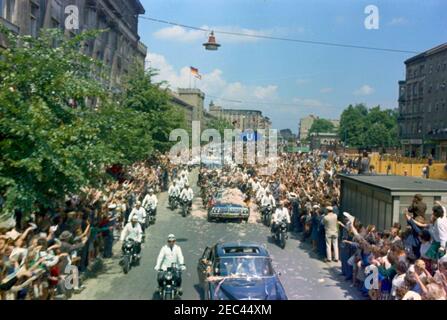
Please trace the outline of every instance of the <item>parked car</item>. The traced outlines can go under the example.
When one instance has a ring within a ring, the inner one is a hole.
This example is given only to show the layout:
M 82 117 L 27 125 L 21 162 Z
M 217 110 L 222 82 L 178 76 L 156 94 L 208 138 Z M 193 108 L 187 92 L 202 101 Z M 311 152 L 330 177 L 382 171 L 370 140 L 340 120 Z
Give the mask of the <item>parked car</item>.
M 241 242 L 233 243 L 219 243 L 211 247 L 207 247 L 199 260 L 198 267 L 198 271 L 201 287 L 203 288 L 204 298 L 208 300 L 288 300 L 285 291 L 280 281 L 279 276 L 274 270 L 272 266 L 272 260 L 268 252 L 264 246 L 255 243 L 245 242 Z

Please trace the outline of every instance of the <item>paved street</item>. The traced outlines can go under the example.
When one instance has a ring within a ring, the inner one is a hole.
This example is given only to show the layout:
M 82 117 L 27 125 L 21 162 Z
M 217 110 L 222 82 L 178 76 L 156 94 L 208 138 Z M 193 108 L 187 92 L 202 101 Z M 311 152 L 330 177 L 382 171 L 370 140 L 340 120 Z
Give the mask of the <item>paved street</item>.
M 145 244 L 142 253 L 142 260 L 140 266 L 134 268 L 125 276 L 119 264 L 119 254 L 105 263 L 105 270 L 96 277 L 85 281 L 86 288 L 82 293 L 75 295 L 72 299 L 152 299 L 158 297 L 154 294 L 157 284 L 154 268 L 159 249 L 165 244 L 168 233 L 174 233 L 177 237 L 177 242 L 182 248 L 187 266 L 187 270 L 183 273 L 183 284 L 184 294 L 182 299 L 201 299 L 201 293 L 198 286 L 197 263 L 205 248 L 214 244 L 218 241 L 254 241 L 260 243 L 265 243 L 273 259 L 273 264 L 276 271 L 281 273 L 280 279 L 284 286 L 289 299 L 359 299 L 358 290 L 352 288 L 338 275 L 339 269 L 335 263 L 327 264 L 317 259 L 311 254 L 307 244 L 302 244 L 292 235 L 284 251 L 269 241 L 269 229 L 261 224 L 256 222 L 242 223 L 211 223 L 207 222 L 204 211 L 200 209 L 200 199 L 196 199 L 193 205 L 193 214 L 183 219 L 178 211 L 174 213 L 167 208 L 167 193 L 159 194 L 159 205 L 157 223 L 149 228 Z M 196 174 L 191 179 L 192 185 L 196 185 Z M 198 193 L 197 186 L 193 192 Z

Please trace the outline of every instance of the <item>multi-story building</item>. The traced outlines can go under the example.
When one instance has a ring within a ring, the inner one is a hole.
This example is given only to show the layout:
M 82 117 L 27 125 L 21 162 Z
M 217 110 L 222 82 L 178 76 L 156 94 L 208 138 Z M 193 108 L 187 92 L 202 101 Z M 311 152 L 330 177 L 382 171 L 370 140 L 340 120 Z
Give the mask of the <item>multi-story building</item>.
M 292 129 L 283 129 L 279 131 L 279 136 L 282 138 L 286 141 L 295 141 L 297 137 L 296 136 L 291 130 Z
M 340 140 L 337 134 L 335 133 L 311 133 L 309 137 L 310 139 L 310 149 L 313 150 L 320 150 L 324 152 L 329 151 L 335 151 L 337 146 L 340 142 Z
M 213 116 L 204 110 L 204 103 L 205 95 L 202 91 L 198 89 L 186 88 L 178 88 L 177 91 L 168 90 L 170 97 L 171 104 L 178 108 L 180 110 L 184 112 L 185 118 L 186 123 L 188 128 L 191 129 L 193 121 L 200 121 L 201 129 L 202 130 L 206 128 L 208 123 L 214 118 Z
M 319 119 L 319 116 L 309 115 L 305 117 L 300 119 L 300 121 L 298 131 L 298 138 L 300 141 L 304 141 L 308 139 L 309 137 L 309 132 L 315 120 Z M 340 120 L 333 120 L 329 119 L 329 121 L 333 124 L 335 128 L 338 128 L 340 124 Z
M 209 113 L 213 116 L 217 118 L 226 120 L 233 125 L 235 129 L 238 129 L 242 131 L 251 130 L 255 131 L 261 129 L 267 130 L 271 129 L 271 122 L 269 118 L 263 116 L 262 112 L 258 110 L 238 109 L 226 109 L 216 105 L 211 101 L 209 108 Z
M 146 46 L 140 42 L 140 38 L 138 34 L 138 16 L 146 12 L 139 0 L 6 0 L 0 0 L 0 22 L 8 28 L 18 34 L 37 36 L 41 29 L 52 28 L 61 28 L 69 36 L 88 29 L 102 29 L 107 31 L 102 33 L 96 38 L 85 42 L 83 50 L 86 54 L 104 62 L 110 70 L 110 80 L 106 83 L 110 89 L 119 89 L 123 76 L 130 72 L 130 68 L 134 62 L 143 65 L 147 52 Z M 69 6 L 76 6 L 78 13 L 78 29 L 72 29 L 77 24 L 71 24 L 67 27 L 66 21 L 73 12 L 65 9 Z M 0 46 L 7 45 L 0 34 Z
M 445 43 L 415 56 L 405 61 L 406 69 L 406 77 L 405 81 L 399 81 L 399 114 L 398 119 L 399 133 L 404 155 L 414 157 L 431 155 L 436 159 L 447 160 L 447 43 Z

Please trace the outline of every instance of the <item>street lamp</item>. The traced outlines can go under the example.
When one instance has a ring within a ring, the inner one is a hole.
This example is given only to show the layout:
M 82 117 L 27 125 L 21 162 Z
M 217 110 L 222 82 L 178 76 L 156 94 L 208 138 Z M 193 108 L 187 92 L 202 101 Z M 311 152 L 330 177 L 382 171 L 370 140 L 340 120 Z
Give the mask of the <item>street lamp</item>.
M 203 46 L 204 46 L 206 50 L 215 51 L 219 50 L 218 49 L 221 45 L 217 43 L 214 35 L 214 31 L 211 31 L 210 35 L 209 36 L 208 42 L 204 43 Z

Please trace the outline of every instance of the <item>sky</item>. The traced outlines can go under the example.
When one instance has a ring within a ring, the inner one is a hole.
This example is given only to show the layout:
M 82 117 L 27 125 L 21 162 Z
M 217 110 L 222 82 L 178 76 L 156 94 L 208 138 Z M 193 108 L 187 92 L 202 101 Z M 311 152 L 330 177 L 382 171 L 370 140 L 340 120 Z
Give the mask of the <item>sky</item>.
M 312 114 L 326 118 L 337 119 L 349 104 L 364 103 L 369 107 L 379 105 L 383 108 L 397 108 L 398 81 L 405 78 L 405 60 L 416 54 L 412 53 L 393 52 L 347 48 L 218 34 L 218 30 L 256 35 L 394 49 L 406 51 L 421 52 L 447 42 L 447 0 L 306 0 L 140 0 L 147 11 L 144 16 L 202 28 L 216 30 L 216 37 L 221 46 L 218 51 L 206 51 L 202 45 L 208 38 L 207 32 L 154 22 L 140 17 L 139 28 L 141 39 L 148 47 L 147 61 L 150 66 L 159 70 L 155 81 L 166 80 L 171 88 L 196 86 L 206 94 L 206 106 L 211 101 L 226 108 L 259 109 L 272 120 L 275 130 L 288 128 L 297 133 L 299 118 Z M 365 22 L 369 14 L 364 11 L 368 5 L 375 5 L 378 10 L 378 29 L 366 29 Z M 198 68 L 203 80 L 190 81 L 190 66 Z

